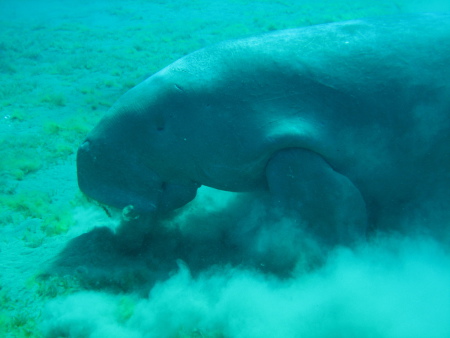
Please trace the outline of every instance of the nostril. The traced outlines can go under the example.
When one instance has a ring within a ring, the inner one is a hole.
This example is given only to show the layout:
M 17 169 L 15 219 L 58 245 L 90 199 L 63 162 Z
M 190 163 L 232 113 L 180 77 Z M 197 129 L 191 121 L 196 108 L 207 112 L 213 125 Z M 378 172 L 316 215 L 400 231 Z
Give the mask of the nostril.
M 79 147 L 77 153 L 77 158 L 78 168 L 84 167 L 89 163 L 96 160 L 95 152 L 93 150 L 95 149 L 93 149 L 91 141 L 90 141 L 85 140 Z
M 85 151 L 86 152 L 90 150 L 91 145 L 90 141 L 86 141 L 84 142 L 80 145 L 79 150 Z

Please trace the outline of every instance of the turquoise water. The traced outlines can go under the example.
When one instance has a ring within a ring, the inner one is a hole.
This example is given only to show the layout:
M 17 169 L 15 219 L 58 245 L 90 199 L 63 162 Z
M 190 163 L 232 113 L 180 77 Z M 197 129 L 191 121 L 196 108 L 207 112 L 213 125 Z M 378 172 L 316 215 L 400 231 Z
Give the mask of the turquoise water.
M 282 279 L 253 270 L 232 267 L 192 276 L 182 262 L 170 278 L 158 275 L 140 259 L 112 255 L 108 248 L 97 249 L 85 244 L 76 246 L 72 240 L 78 238 L 83 243 L 97 242 L 92 230 L 99 227 L 117 228 L 118 217 L 88 200 L 79 192 L 76 180 L 75 152 L 87 133 L 121 95 L 150 75 L 188 53 L 223 40 L 280 29 L 365 17 L 434 11 L 450 11 L 450 6 L 443 1 L 283 1 L 95 1 L 0 1 L 0 337 L 350 337 L 450 337 L 450 257 L 447 250 L 431 239 L 420 240 L 400 237 L 381 238 L 373 244 L 352 249 L 335 250 L 320 269 L 296 271 L 290 279 Z M 170 223 L 183 226 L 195 222 L 206 235 L 210 222 L 225 226 L 228 222 L 219 217 L 232 194 L 202 188 L 193 206 Z M 79 248 L 87 250 L 79 256 Z M 232 221 L 239 222 L 237 213 Z

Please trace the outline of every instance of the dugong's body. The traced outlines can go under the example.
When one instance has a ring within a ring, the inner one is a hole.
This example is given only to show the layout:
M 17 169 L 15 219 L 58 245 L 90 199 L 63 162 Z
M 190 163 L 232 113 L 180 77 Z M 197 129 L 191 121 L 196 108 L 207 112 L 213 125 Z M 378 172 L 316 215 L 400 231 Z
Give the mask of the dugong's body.
M 413 213 L 423 213 L 423 219 L 429 219 L 430 204 L 449 211 L 450 165 L 450 14 L 427 14 L 413 16 L 359 20 L 280 31 L 249 38 L 228 41 L 191 53 L 158 72 L 125 94 L 90 133 L 78 151 L 78 181 L 82 191 L 100 202 L 120 208 L 132 205 L 140 212 L 164 212 L 181 206 L 193 199 L 200 185 L 236 192 L 263 190 L 270 191 L 274 205 L 284 208 L 316 227 L 344 238 L 354 231 L 363 232 L 366 226 L 377 227 L 381 223 L 395 223 Z

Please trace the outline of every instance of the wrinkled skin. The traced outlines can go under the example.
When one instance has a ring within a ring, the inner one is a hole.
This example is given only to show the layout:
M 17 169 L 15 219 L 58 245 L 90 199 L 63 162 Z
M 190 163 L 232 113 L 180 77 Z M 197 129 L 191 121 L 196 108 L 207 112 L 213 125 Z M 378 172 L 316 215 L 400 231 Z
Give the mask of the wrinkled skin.
M 312 223 L 323 223 L 323 227 L 349 227 L 354 228 L 377 227 L 380 223 L 393 224 L 429 203 L 439 201 L 443 210 L 450 207 L 446 192 L 450 187 L 450 16 L 445 13 L 413 16 L 360 20 L 281 31 L 244 39 L 227 41 L 189 54 L 155 74 L 125 94 L 89 134 L 79 150 L 77 159 L 79 187 L 84 193 L 102 203 L 119 208 L 131 205 L 140 213 L 164 213 L 182 206 L 193 199 L 200 185 L 231 191 L 270 191 L 276 206 L 280 204 Z

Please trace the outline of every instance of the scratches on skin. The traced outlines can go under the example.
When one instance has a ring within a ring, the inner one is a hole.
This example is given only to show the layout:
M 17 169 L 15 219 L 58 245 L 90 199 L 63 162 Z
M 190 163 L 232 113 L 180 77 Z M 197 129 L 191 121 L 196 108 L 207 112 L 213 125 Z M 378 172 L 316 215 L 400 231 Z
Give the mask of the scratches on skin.
M 179 91 L 180 92 L 184 92 L 184 88 L 181 86 L 177 84 L 174 84 L 175 89 Z

